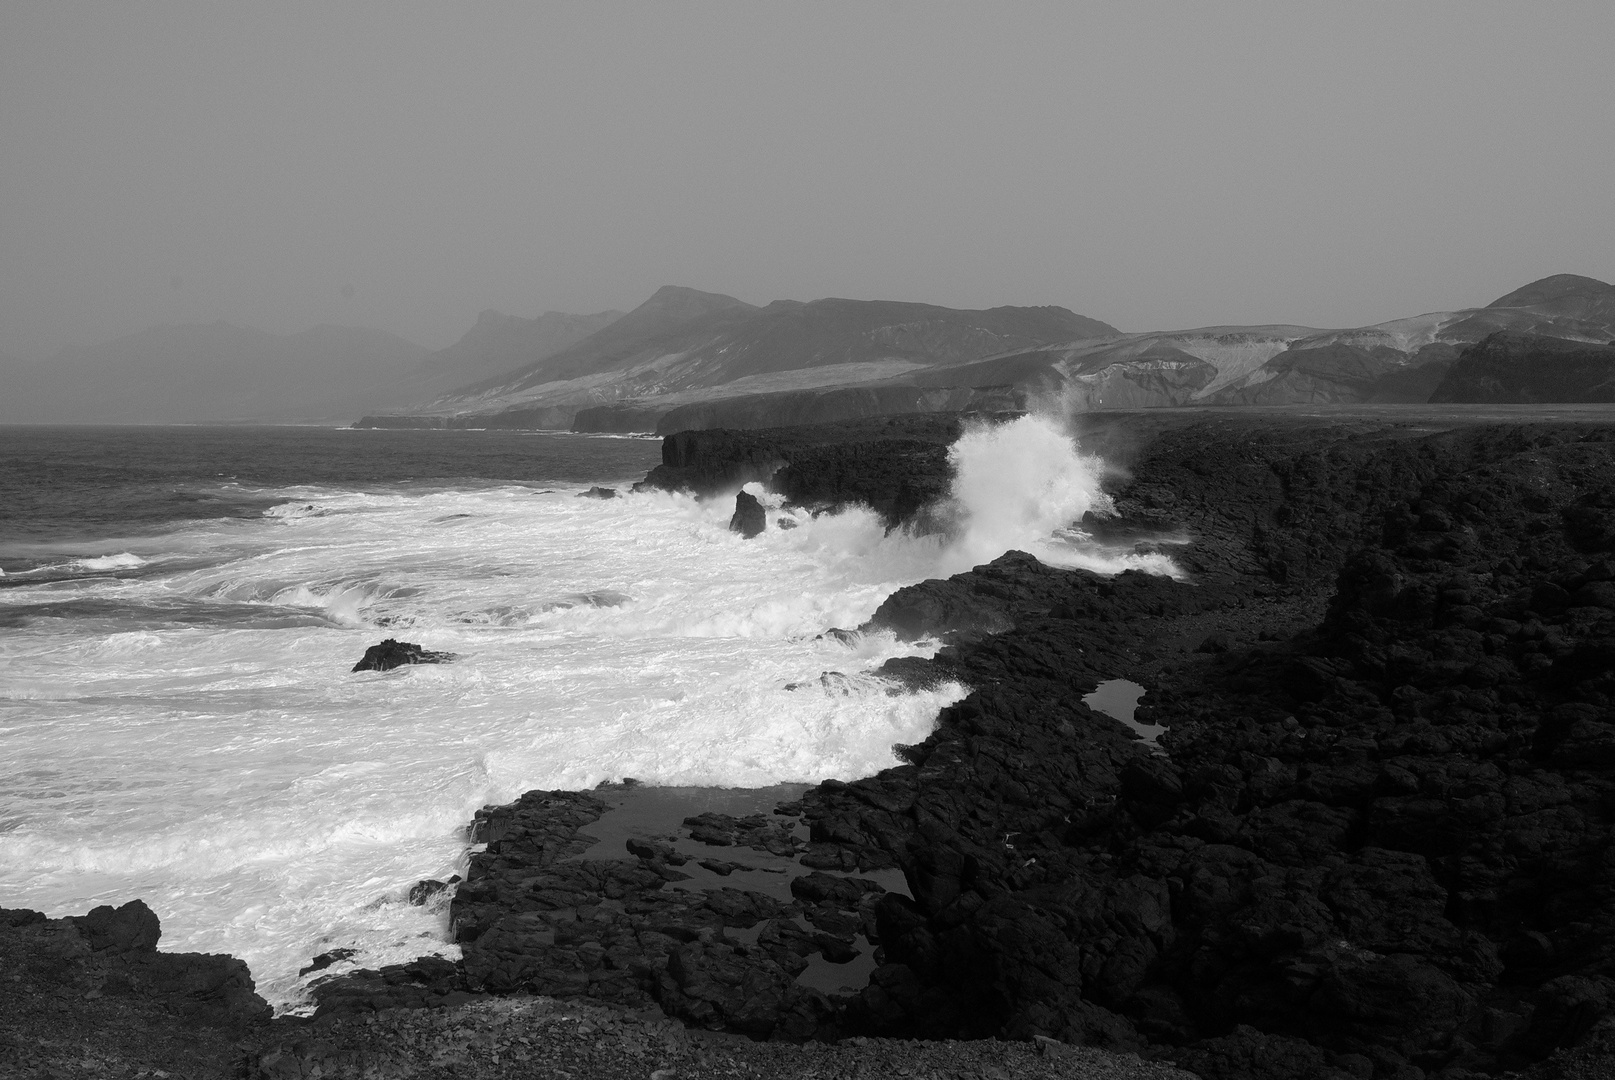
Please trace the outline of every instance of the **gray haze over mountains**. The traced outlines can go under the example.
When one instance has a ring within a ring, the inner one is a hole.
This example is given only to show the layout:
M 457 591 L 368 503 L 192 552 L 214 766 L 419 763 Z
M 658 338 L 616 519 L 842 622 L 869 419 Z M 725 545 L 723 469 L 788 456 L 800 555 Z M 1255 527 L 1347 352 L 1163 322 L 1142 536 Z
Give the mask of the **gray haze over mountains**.
M 1532 5 L 1476 0 L 1393 5 L 1020 3 L 751 5 L 698 0 L 672 5 L 238 5 L 165 0 L 144 4 L 0 4 L 0 352 L 33 365 L 162 326 L 229 324 L 292 337 L 320 324 L 377 328 L 435 351 L 452 345 L 487 307 L 521 316 L 630 310 L 667 283 L 730 294 L 756 308 L 780 298 L 852 297 L 979 311 L 1056 306 L 1130 330 L 1219 324 L 1353 327 L 1470 306 L 1558 272 L 1615 279 L 1615 142 L 1603 136 L 1615 107 L 1609 64 L 1615 6 L 1601 0 Z
M 27 365 L 0 356 L 0 423 L 193 423 L 246 421 L 344 423 L 369 410 L 406 406 L 480 377 L 505 372 L 561 350 L 618 319 L 620 311 L 583 315 L 550 312 L 535 318 L 521 318 L 487 310 L 457 343 L 435 353 L 381 330 L 324 325 L 296 334 L 281 335 L 224 323 L 157 327 L 82 350 L 65 350 L 43 363 Z

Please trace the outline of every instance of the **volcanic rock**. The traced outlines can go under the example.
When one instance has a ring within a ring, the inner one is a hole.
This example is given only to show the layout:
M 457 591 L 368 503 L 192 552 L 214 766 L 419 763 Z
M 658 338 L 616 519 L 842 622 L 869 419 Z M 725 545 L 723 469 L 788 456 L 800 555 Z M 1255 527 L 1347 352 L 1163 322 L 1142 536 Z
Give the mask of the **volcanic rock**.
M 1433 436 L 1383 423 L 1209 425 L 1165 431 L 1114 494 L 1123 517 L 1146 521 L 1164 504 L 1197 541 L 1179 554 L 1195 580 L 1054 570 L 1019 552 L 955 578 L 898 591 L 870 622 L 909 637 L 950 635 L 956 643 L 910 666 L 975 687 L 921 746 L 902 748 L 907 765 L 852 784 L 825 783 L 802 800 L 812 837 L 804 862 L 829 868 L 900 865 L 915 899 L 883 894 L 874 909 L 885 961 L 845 1022 L 895 1034 L 1042 1034 L 1115 1046 L 1174 1045 L 1208 1075 L 1392 1074 L 1525 1063 L 1583 1036 L 1608 1001 L 1600 942 L 1615 942 L 1591 840 L 1611 829 L 1601 771 L 1615 766 L 1615 728 L 1605 731 L 1615 659 L 1604 591 L 1613 539 L 1610 428 L 1471 428 Z M 1124 674 L 1150 686 L 1139 719 L 1169 725 L 1156 758 L 1122 725 L 1079 703 L 1098 682 Z
M 762 533 L 766 527 L 766 513 L 761 503 L 751 494 L 742 490 L 736 495 L 736 507 L 729 524 L 730 531 L 739 533 L 745 538 L 750 539 Z
M 405 665 L 446 663 L 454 659 L 453 653 L 426 650 L 417 644 L 386 639 L 377 645 L 369 647 L 360 661 L 353 666 L 352 672 L 369 670 L 384 671 Z
M 889 528 L 915 519 L 925 507 L 947 495 L 951 479 L 947 450 L 963 428 L 960 414 L 929 414 L 877 418 L 846 423 L 756 431 L 707 430 L 678 432 L 663 441 L 663 462 L 635 488 L 688 491 L 705 498 L 755 481 L 784 496 L 788 504 L 820 509 L 860 503 L 877 511 Z
M 191 1024 L 242 1030 L 268 1021 L 271 1009 L 256 993 L 247 965 L 233 956 L 157 952 L 161 931 L 158 918 L 144 903 L 136 899 L 116 908 L 101 906 L 82 916 L 54 920 L 27 909 L 0 910 L 0 954 L 6 957 L 9 982 L 5 992 L 19 992 L 58 1013 L 57 1023 L 76 1023 L 76 1017 L 63 1017 L 62 997 L 73 997 L 97 1004 L 72 1006 L 75 1013 L 86 1010 L 111 1014 L 126 1010 L 184 1017 Z M 0 1014 L 15 1020 L 11 1003 Z

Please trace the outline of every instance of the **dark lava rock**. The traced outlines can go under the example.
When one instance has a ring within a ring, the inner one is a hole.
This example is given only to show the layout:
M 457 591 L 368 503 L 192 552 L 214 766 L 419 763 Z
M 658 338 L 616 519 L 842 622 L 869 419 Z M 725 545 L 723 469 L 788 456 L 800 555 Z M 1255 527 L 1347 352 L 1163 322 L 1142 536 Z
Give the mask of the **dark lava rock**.
M 350 671 L 356 672 L 370 670 L 384 671 L 407 665 L 445 663 L 455 658 L 453 653 L 426 650 L 417 644 L 386 639 L 377 645 L 369 647 L 362 658 Z
M 776 819 L 693 816 L 686 829 L 709 844 L 795 853 L 816 874 L 794 879 L 790 902 L 726 887 L 702 893 L 666 887 L 681 874 L 653 847 L 632 860 L 585 862 L 586 828 L 606 807 L 587 793 L 539 792 L 478 814 L 472 839 L 487 842 L 451 909 L 465 961 L 417 973 L 391 968 L 364 984 L 337 979 L 322 1009 L 443 1000 L 451 993 L 528 991 L 659 1006 L 689 1023 L 781 1039 L 856 1033 L 904 1036 L 1046 1038 L 1177 1057 L 1205 1077 L 1463 1077 L 1520 1068 L 1601 1044 L 1615 1020 L 1615 623 L 1606 585 L 1615 577 L 1615 429 L 1610 424 L 1474 425 L 1443 431 L 1382 420 L 1219 417 L 1093 419 L 1093 442 L 1120 448 L 1129 472 L 1111 488 L 1121 530 L 1171 529 L 1192 539 L 1170 550 L 1184 579 L 1053 569 L 1018 551 L 955 578 L 898 591 L 869 626 L 949 642 L 930 659 L 909 657 L 886 674 L 912 686 L 952 681 L 970 688 L 921 744 L 901 748 L 902 765 L 851 783 L 827 781 L 801 797 L 807 845 Z M 860 928 L 878 951 L 869 984 L 850 998 L 815 996 L 794 982 L 813 956 L 843 958 Z M 1082 702 L 1101 681 L 1126 677 L 1146 687 L 1137 719 L 1166 727 L 1158 753 L 1126 726 Z M 900 868 L 913 896 L 863 890 L 844 875 Z M 1217 634 L 1225 650 L 1196 651 Z
M 356 954 L 356 950 L 349 948 L 339 948 L 318 955 L 312 958 L 310 964 L 299 970 L 299 975 L 305 975 L 324 970 L 339 962 L 349 959 Z
M 446 882 L 434 879 L 425 879 L 417 882 L 410 888 L 407 894 L 407 900 L 411 905 L 420 906 L 426 905 L 450 887 L 460 881 L 459 875 L 453 875 Z
M 663 464 L 652 470 L 638 487 L 689 491 L 705 498 L 755 481 L 784 496 L 790 505 L 820 509 L 860 503 L 877 511 L 888 527 L 915 520 L 925 508 L 947 495 L 952 478 L 946 452 L 962 429 L 963 413 L 929 413 L 878 417 L 842 423 L 761 430 L 690 430 L 668 435 L 663 442 Z
M 119 907 L 100 906 L 83 916 L 52 920 L 35 911 L 0 909 L 0 956 L 5 956 L 8 978 L 30 996 L 49 1000 L 69 997 L 92 1001 L 106 997 L 131 1008 L 180 1017 L 188 1024 L 239 1028 L 261 1024 L 270 1019 L 270 1007 L 257 993 L 245 962 L 226 955 L 157 952 L 161 932 L 158 918 L 142 901 L 134 900 Z M 74 1011 L 92 1008 L 75 1003 Z
M 766 513 L 761 503 L 748 492 L 740 491 L 736 497 L 736 507 L 729 524 L 730 531 L 739 533 L 745 538 L 750 539 L 762 533 L 766 527 Z
M 599 499 L 610 499 L 618 497 L 617 489 L 600 486 L 594 486 L 581 493 L 577 497 Z
M 160 937 L 160 926 L 158 918 L 142 901 L 133 900 L 116 909 L 108 905 L 99 906 L 76 920 L 94 952 L 111 951 L 116 953 L 153 952 Z
M 687 862 L 666 843 L 628 840 L 629 859 L 581 859 L 596 842 L 585 830 L 611 807 L 592 793 L 534 791 L 512 804 L 478 811 L 470 837 L 487 848 L 474 856 L 450 906 L 451 928 L 464 956 L 459 963 L 428 957 L 409 964 L 342 975 L 314 988 L 321 1018 L 394 1007 L 431 1007 L 462 999 L 467 993 L 533 993 L 568 999 L 584 998 L 638 1008 L 653 1004 L 691 1025 L 767 1037 L 802 1039 L 833 1036 L 842 1030 L 847 1003 L 795 982 L 813 954 L 849 957 L 857 951 L 854 935 L 874 928 L 872 882 L 851 886 L 867 911 L 805 932 L 796 921 L 810 916 L 807 904 L 726 886 L 705 890 L 667 887 L 690 878 L 673 866 Z M 788 821 L 760 815 L 703 814 L 689 819 L 690 838 L 730 848 L 743 846 L 787 856 L 799 848 Z M 729 875 L 741 865 L 709 858 Z
M 1615 544 L 1615 433 L 1610 426 L 1477 426 L 1431 436 L 1372 422 L 1314 426 L 1303 441 L 1282 424 L 1213 422 L 1160 435 L 1114 494 L 1124 516 L 1169 506 L 1196 541 L 1180 555 L 1191 581 L 1054 570 L 1016 553 L 962 575 L 895 593 L 871 622 L 910 637 L 953 635 L 927 667 L 974 688 L 897 767 L 853 784 L 826 783 L 803 796 L 812 859 L 829 867 L 885 859 L 905 870 L 914 899 L 884 894 L 876 910 L 885 962 L 860 999 L 857 1021 L 882 1034 L 1044 1036 L 1121 1048 L 1166 1047 L 1206 1077 L 1463 1075 L 1522 1067 L 1610 1022 L 1615 994 L 1615 618 L 1598 589 Z M 1124 675 L 1148 687 L 1138 718 L 1168 725 L 1159 757 L 1080 701 L 1099 681 Z M 1227 651 L 1194 651 L 1218 633 Z

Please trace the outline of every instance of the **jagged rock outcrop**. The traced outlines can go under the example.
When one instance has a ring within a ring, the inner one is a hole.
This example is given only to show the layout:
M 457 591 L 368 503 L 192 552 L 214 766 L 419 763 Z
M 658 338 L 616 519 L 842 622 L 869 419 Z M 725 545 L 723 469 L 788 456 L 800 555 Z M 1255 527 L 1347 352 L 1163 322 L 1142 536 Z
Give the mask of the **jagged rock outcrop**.
M 766 513 L 761 503 L 750 493 L 741 490 L 736 497 L 736 507 L 729 524 L 730 531 L 739 533 L 745 538 L 750 539 L 762 533 L 766 527 Z
M 272 1010 L 256 992 L 246 964 L 230 956 L 156 951 L 161 932 L 158 917 L 136 899 L 116 908 L 102 905 L 83 916 L 55 919 L 27 909 L 0 909 L 0 951 L 5 973 L 0 979 L 0 1071 L 17 1075 L 141 1075 L 149 1068 L 181 1065 L 194 1075 L 231 1075 L 242 1054 L 235 1044 L 262 1032 Z
M 352 672 L 371 670 L 386 671 L 400 666 L 445 663 L 454 659 L 454 654 L 423 649 L 420 645 L 389 638 L 367 649 L 364 655 L 352 668 Z
M 889 526 L 914 519 L 921 510 L 945 496 L 951 479 L 946 455 L 966 419 L 957 414 L 915 414 L 835 424 L 759 431 L 683 431 L 663 440 L 663 464 L 652 470 L 641 485 L 648 488 L 689 491 L 704 497 L 734 490 L 757 481 L 795 505 L 822 507 L 858 502 L 877 510 Z

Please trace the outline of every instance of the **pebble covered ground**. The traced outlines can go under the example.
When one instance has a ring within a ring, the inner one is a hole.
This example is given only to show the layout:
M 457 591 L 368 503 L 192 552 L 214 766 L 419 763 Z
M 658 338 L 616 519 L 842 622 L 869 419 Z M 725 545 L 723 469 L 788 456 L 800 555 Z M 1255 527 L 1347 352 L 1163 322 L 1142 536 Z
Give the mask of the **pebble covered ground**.
M 247 1075 L 257 1080 L 284 1080 L 320 1076 L 586 1080 L 677 1080 L 735 1077 L 757 1080 L 840 1080 L 860 1077 L 929 1080 L 1193 1080 L 1192 1074 L 1141 1058 L 1045 1041 L 919 1041 L 855 1038 L 832 1044 L 755 1042 L 743 1037 L 690 1030 L 652 1010 L 633 1012 L 537 997 L 516 997 L 432 1010 L 399 1010 L 308 1025 L 300 1032 L 281 1027 L 282 1042 L 254 1055 Z

